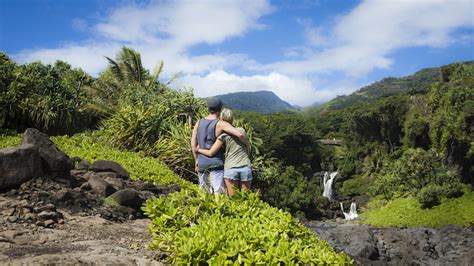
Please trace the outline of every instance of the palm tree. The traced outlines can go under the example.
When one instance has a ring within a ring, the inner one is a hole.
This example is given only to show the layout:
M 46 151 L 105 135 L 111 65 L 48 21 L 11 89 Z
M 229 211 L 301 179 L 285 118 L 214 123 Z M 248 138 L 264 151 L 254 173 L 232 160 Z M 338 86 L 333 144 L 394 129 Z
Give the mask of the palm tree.
M 148 70 L 143 67 L 140 53 L 130 48 L 124 46 L 117 55 L 115 60 L 106 57 L 109 63 L 108 68 L 100 76 L 96 81 L 89 92 L 94 102 L 90 107 L 106 116 L 114 113 L 116 109 L 122 93 L 126 87 L 143 89 L 149 93 L 162 93 L 165 88 L 166 84 L 164 85 L 158 81 L 159 76 L 163 69 L 164 62 L 161 60 L 151 77 Z M 176 74 L 172 80 L 176 78 Z

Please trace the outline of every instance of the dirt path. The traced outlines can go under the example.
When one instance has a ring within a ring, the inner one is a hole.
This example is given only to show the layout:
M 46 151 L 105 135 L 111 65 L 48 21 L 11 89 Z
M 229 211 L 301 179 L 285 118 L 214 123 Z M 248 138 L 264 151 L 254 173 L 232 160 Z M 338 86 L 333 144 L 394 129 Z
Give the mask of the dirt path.
M 31 223 L 21 223 L 9 221 L 8 216 L 11 207 L 19 203 L 15 198 L 0 196 L 0 264 L 26 264 L 30 265 L 45 264 L 93 264 L 102 265 L 106 264 L 147 265 L 163 265 L 158 260 L 157 254 L 147 250 L 146 245 L 150 242 L 150 238 L 147 227 L 150 221 L 146 219 L 129 220 L 122 223 L 109 221 L 98 216 L 82 216 L 72 215 L 63 209 L 58 209 L 64 216 L 63 220 L 52 228 L 47 228 Z

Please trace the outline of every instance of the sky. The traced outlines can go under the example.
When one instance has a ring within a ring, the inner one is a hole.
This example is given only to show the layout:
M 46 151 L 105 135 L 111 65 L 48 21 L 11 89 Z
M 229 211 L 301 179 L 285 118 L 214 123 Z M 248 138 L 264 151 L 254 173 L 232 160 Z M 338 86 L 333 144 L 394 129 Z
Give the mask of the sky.
M 141 53 L 143 65 L 152 72 L 163 59 L 165 66 L 159 80 L 166 81 L 179 72 L 181 76 L 170 85 L 175 88 L 193 88 L 196 96 L 205 97 L 239 91 L 270 90 L 289 103 L 300 106 L 306 106 L 327 101 L 339 95 L 349 94 L 364 86 L 387 77 L 400 77 L 410 75 L 423 68 L 433 67 L 460 61 L 474 60 L 474 0 L 370 0 L 364 1 L 342 0 L 282 0 L 278 1 L 260 0 L 171 0 L 0 0 L 0 50 L 20 64 L 36 61 L 47 63 L 63 60 L 97 77 L 108 65 L 105 56 L 114 58 L 122 46 L 130 47 Z

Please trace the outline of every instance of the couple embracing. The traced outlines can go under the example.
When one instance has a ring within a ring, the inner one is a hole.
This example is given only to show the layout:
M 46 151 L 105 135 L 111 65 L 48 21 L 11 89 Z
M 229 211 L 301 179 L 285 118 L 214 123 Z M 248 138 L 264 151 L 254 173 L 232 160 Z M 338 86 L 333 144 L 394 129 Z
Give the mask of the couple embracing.
M 234 119 L 232 111 L 228 109 L 222 109 L 223 104 L 220 99 L 212 98 L 208 103 L 208 108 L 209 114 L 204 118 L 198 121 L 193 129 L 191 141 L 192 150 L 195 161 L 195 170 L 198 174 L 200 187 L 210 193 L 218 194 L 219 193 L 224 194 L 226 190 L 229 196 L 235 195 L 235 187 L 247 191 L 250 187 L 252 178 L 251 163 L 249 158 L 250 146 L 243 128 L 235 128 L 232 124 Z

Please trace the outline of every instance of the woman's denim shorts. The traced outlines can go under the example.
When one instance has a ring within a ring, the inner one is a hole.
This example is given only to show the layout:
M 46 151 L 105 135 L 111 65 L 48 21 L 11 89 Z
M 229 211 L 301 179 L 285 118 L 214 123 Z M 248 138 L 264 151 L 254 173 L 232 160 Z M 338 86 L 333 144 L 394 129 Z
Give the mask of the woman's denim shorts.
M 246 166 L 242 167 L 226 169 L 224 171 L 224 178 L 237 181 L 251 181 L 252 179 L 252 171 L 250 167 Z

